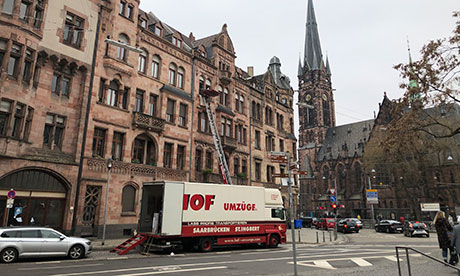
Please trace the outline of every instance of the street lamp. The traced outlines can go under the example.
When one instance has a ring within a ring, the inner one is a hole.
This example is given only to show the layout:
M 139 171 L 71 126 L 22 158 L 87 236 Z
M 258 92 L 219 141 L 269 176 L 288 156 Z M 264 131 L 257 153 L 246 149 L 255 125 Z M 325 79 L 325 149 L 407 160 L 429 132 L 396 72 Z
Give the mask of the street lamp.
M 372 226 L 375 226 L 375 222 L 374 209 L 373 203 L 370 203 L 371 212 Z M 370 174 L 369 176 L 368 174 L 368 183 L 370 191 L 372 189 L 371 184 Z M 376 173 L 375 169 L 372 169 L 371 172 L 373 174 L 373 178 L 375 178 L 375 173 Z
M 107 214 L 107 208 L 109 191 L 110 177 L 111 170 L 113 166 L 113 159 L 111 158 L 110 157 L 107 161 L 107 166 L 108 172 L 106 190 L 105 201 L 104 220 L 103 228 L 102 245 L 104 245 L 105 241 L 106 226 Z

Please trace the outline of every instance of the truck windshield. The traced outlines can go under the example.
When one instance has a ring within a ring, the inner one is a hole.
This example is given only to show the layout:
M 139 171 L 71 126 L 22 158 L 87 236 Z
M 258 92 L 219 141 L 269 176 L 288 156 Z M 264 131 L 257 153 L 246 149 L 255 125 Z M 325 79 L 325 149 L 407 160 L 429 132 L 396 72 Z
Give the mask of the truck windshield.
M 278 218 L 282 220 L 284 220 L 284 210 L 280 208 L 276 209 L 272 209 L 271 212 L 271 217 L 274 218 Z

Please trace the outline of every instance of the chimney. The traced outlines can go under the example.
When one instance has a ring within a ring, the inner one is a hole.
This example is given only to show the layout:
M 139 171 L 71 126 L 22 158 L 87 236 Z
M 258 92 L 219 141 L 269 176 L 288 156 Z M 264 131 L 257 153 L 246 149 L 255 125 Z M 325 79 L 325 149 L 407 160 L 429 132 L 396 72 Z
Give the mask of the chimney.
M 247 68 L 247 72 L 251 78 L 252 77 L 254 76 L 254 67 L 252 66 L 248 66 Z
M 195 41 L 195 38 L 192 32 L 190 32 L 189 36 L 190 40 Z

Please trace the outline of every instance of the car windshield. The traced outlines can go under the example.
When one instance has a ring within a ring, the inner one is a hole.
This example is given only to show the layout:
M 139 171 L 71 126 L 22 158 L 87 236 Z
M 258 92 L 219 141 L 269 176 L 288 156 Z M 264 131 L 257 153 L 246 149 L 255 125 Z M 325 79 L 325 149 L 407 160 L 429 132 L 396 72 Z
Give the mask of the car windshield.
M 327 222 L 334 222 L 334 219 L 327 219 Z

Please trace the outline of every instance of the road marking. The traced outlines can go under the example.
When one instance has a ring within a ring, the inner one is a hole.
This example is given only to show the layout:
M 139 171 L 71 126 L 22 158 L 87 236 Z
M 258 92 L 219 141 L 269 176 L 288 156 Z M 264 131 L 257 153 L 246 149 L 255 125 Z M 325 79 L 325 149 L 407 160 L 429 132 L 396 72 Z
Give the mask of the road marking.
M 128 257 L 126 256 L 122 256 L 124 257 L 108 257 L 107 260 L 117 260 L 128 259 Z
M 40 270 L 55 269 L 71 268 L 76 267 L 85 267 L 98 266 L 105 265 L 102 263 L 95 263 L 97 264 L 79 265 L 75 265 L 57 266 L 49 267 L 45 267 L 21 268 L 16 269 L 22 271 L 36 270 Z
M 212 270 L 225 269 L 228 267 L 226 266 L 217 266 L 215 267 L 194 268 L 186 269 L 169 270 L 165 270 L 152 272 L 148 272 L 131 274 L 122 274 L 122 276 L 131 276 L 150 275 L 162 274 L 171 273 L 179 273 L 188 272 L 199 271 Z
M 58 264 L 62 262 L 60 261 L 49 261 L 45 262 L 35 262 L 35 264 Z
M 372 264 L 371 263 L 367 261 L 362 258 L 352 258 L 351 261 L 355 263 L 359 266 L 365 267 L 366 266 L 372 266 Z
M 396 262 L 397 260 L 398 259 L 394 256 L 385 256 L 384 258 L 388 259 L 388 260 Z M 401 257 L 399 260 L 402 261 Z

